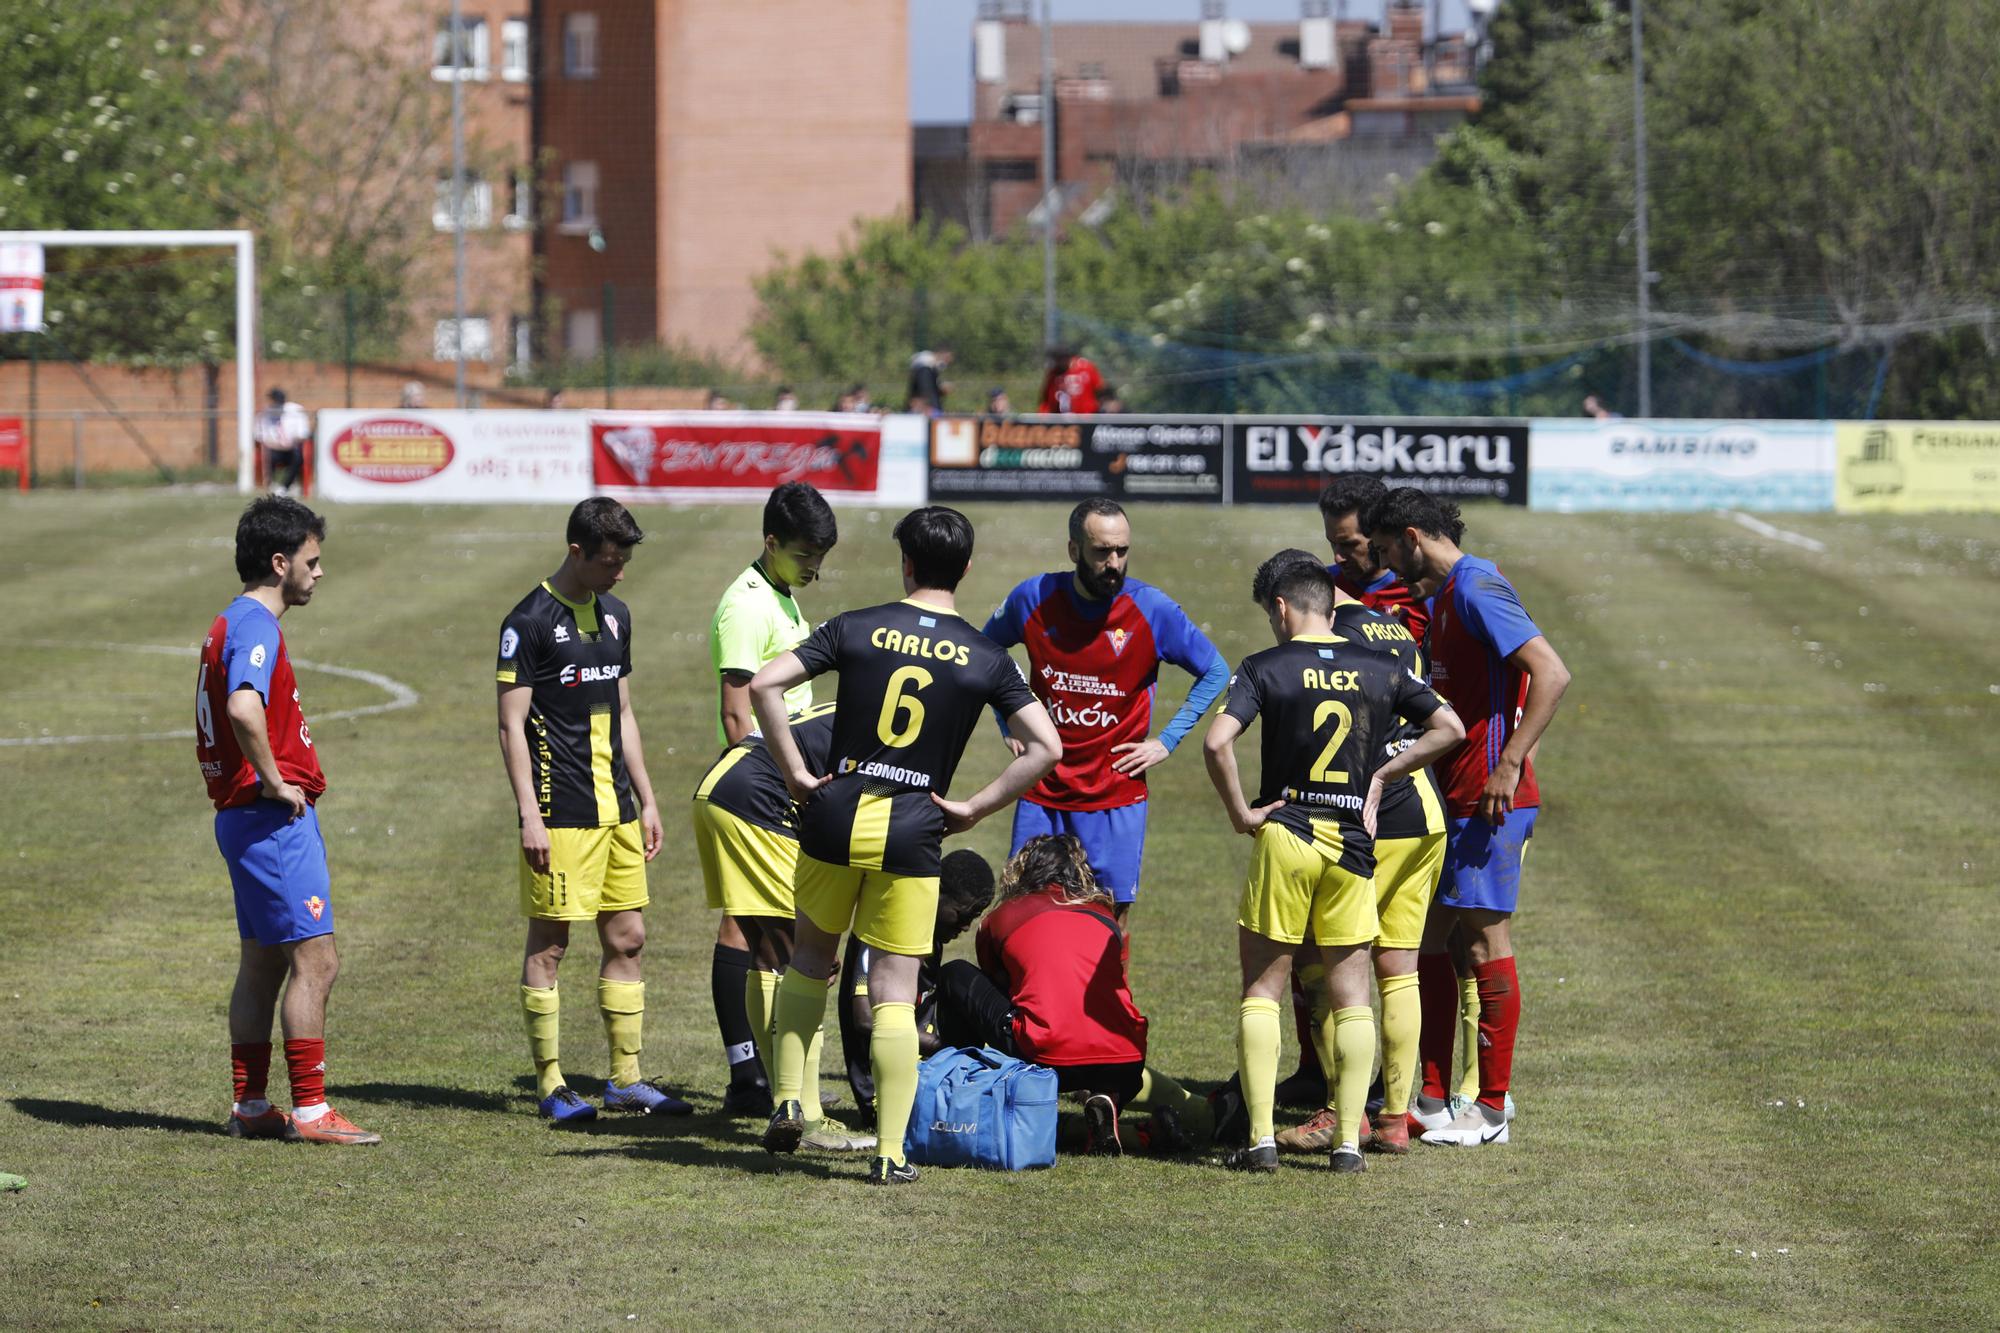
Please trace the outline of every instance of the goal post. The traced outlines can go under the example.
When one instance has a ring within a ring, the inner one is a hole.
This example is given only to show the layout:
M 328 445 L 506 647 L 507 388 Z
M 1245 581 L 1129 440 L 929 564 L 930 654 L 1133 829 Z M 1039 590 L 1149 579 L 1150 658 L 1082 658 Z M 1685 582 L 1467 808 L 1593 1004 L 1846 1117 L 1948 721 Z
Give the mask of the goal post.
M 237 490 L 248 495 L 255 487 L 255 461 L 252 425 L 255 408 L 255 337 L 256 289 L 253 233 L 247 230 L 54 230 L 46 231 L 0 231 L 0 244 L 34 244 L 47 247 L 233 248 L 235 255 L 237 470 Z

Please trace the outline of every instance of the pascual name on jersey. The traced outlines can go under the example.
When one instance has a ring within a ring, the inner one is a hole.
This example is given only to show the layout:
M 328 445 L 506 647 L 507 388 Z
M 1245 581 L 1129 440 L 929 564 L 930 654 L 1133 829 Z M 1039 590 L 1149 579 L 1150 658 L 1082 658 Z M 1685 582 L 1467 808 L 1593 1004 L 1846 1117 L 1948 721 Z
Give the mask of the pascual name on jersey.
M 566 687 L 574 687 L 578 685 L 615 681 L 620 677 L 621 665 L 617 664 L 605 666 L 579 666 L 567 663 L 560 671 L 558 677 L 559 683 Z

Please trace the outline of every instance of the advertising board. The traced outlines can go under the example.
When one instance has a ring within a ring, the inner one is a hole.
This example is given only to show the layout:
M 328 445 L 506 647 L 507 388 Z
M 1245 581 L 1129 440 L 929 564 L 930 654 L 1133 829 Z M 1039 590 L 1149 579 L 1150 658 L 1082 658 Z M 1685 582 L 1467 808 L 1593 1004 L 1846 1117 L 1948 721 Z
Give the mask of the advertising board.
M 435 411 L 325 409 L 318 413 L 314 494 L 330 500 L 380 503 L 493 502 L 572 503 L 592 494 L 586 421 L 583 414 L 527 410 Z
M 1550 419 L 1531 423 L 1532 472 L 1529 493 L 1531 507 L 1560 512 L 1611 511 L 1695 511 L 1719 508 L 1773 512 L 1803 512 L 1831 510 L 1834 499 L 1834 428 L 1831 422 L 1798 421 L 1632 420 Z
M 1228 424 L 1222 419 L 1111 415 L 1090 417 L 941 418 L 931 423 L 929 492 L 932 500 L 1077 500 L 1098 496 L 1119 500 L 1168 500 L 1220 504 L 1225 494 Z
M 1262 416 L 1236 418 L 1231 492 L 1234 503 L 1313 503 L 1329 475 L 1358 472 L 1376 475 L 1388 486 L 1412 486 L 1452 500 L 1491 499 L 1514 504 L 1527 504 L 1529 463 L 1527 423 L 1473 419 L 1414 419 Z
M 746 412 L 605 412 L 589 414 L 591 473 L 598 490 L 624 500 L 715 503 L 763 501 L 774 486 L 796 479 L 811 483 L 833 503 L 898 505 L 923 503 L 922 420 L 848 413 Z
M 1840 423 L 1836 429 L 1835 507 L 1842 512 L 1896 512 L 1961 511 L 2000 512 L 2000 422 L 1897 422 Z

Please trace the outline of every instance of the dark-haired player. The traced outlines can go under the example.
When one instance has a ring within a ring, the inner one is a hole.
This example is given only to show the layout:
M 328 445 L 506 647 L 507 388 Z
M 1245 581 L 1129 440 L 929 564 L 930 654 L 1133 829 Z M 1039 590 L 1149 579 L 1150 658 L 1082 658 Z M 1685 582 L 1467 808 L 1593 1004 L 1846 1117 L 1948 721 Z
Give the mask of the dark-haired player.
M 1427 641 L 1434 686 L 1464 716 L 1467 738 L 1441 765 L 1449 827 L 1448 850 L 1434 909 L 1448 913 L 1468 945 L 1479 997 L 1479 1098 L 1444 1125 L 1426 1128 L 1426 1143 L 1465 1146 L 1508 1142 L 1507 1096 L 1521 1003 L 1509 923 L 1518 903 L 1521 862 L 1535 823 L 1540 796 L 1530 758 L 1571 679 L 1566 666 L 1523 608 L 1513 586 L 1490 561 L 1466 555 L 1457 547 L 1458 508 L 1414 489 L 1396 489 L 1368 509 L 1363 523 L 1385 562 L 1408 582 L 1438 585 Z M 1423 1096 L 1433 1102 L 1447 1093 L 1458 998 L 1457 982 L 1448 956 L 1438 952 L 1418 958 L 1423 1007 Z
M 800 1096 L 806 1049 L 824 1014 L 827 979 L 838 955 L 840 935 L 850 928 L 877 952 L 871 971 L 874 1024 L 871 1040 L 879 1148 L 869 1179 L 884 1184 L 915 1180 L 902 1146 L 915 1091 L 918 1043 L 914 1012 L 919 962 L 932 951 L 942 837 L 965 831 L 1018 796 L 1052 767 L 1061 752 L 1055 729 L 1007 654 L 956 614 L 954 593 L 973 555 L 973 526 L 956 510 L 932 505 L 907 514 L 893 530 L 901 551 L 905 600 L 839 615 L 757 673 L 751 685 L 753 702 L 771 748 L 801 809 L 795 953 L 777 996 L 775 1108 L 763 1142 L 774 1152 L 794 1150 L 806 1128 Z M 838 709 L 828 771 L 808 769 L 786 725 L 786 692 L 828 671 L 839 673 Z M 945 794 L 981 710 L 991 704 L 1025 742 L 1025 751 L 967 801 L 950 801 Z
M 1339 1126 L 1330 1161 L 1336 1171 L 1363 1170 L 1358 1141 L 1376 1039 L 1368 992 L 1369 948 L 1379 935 L 1372 828 L 1383 789 L 1460 741 L 1464 733 L 1450 709 L 1394 657 L 1336 634 L 1332 627 L 1334 586 L 1323 567 L 1280 555 L 1260 566 L 1251 591 L 1268 616 L 1277 645 L 1240 662 L 1223 711 L 1209 728 L 1204 747 L 1210 776 L 1237 831 L 1255 837 L 1255 849 L 1238 913 L 1243 992 L 1238 1029 L 1239 1079 L 1250 1122 L 1250 1144 L 1224 1158 L 1232 1170 L 1275 1170 L 1273 1107 L 1279 1045 L 1279 997 L 1287 991 L 1294 950 L 1310 933 L 1323 955 L 1329 1011 L 1325 1048 L 1337 1053 L 1336 1103 Z M 1233 746 L 1248 722 L 1264 718 L 1261 778 L 1254 807 L 1241 794 Z M 1425 729 L 1409 746 L 1385 760 L 1386 742 L 1399 718 Z
M 763 546 L 757 558 L 737 576 L 720 598 L 710 628 L 711 661 L 717 676 L 718 738 L 724 745 L 735 745 L 756 729 L 749 693 L 749 681 L 760 667 L 805 640 L 812 628 L 795 601 L 795 590 L 813 582 L 839 535 L 834 512 L 817 489 L 804 481 L 790 481 L 773 488 L 762 511 Z M 730 914 L 711 881 L 706 905 L 723 911 L 711 964 L 711 993 L 730 1077 L 723 1101 L 725 1111 L 764 1116 L 771 1110 L 768 1071 L 756 1045 L 762 1026 L 746 998 L 757 984 L 766 1015 L 775 990 L 758 981 L 760 975 L 775 976 L 785 965 L 759 934 L 758 921 Z M 795 688 L 787 697 L 787 711 L 796 714 L 813 703 L 810 683 Z
M 320 560 L 325 520 L 296 500 L 270 496 L 254 501 L 239 518 L 234 557 L 243 590 L 213 622 L 202 645 L 196 692 L 196 754 L 215 812 L 215 838 L 231 877 L 241 942 L 239 964 L 228 1010 L 235 1101 L 226 1127 L 231 1136 L 359 1145 L 380 1143 L 380 1136 L 360 1129 L 328 1105 L 324 1097 L 326 1000 L 338 972 L 331 884 L 315 805 L 327 787 L 307 725 L 279 621 L 289 608 L 308 604 L 324 571 Z M 292 1097 L 289 1117 L 266 1099 L 272 1021 L 283 991 L 281 1018 Z
M 1111 896 L 1121 927 L 1137 894 L 1146 836 L 1148 770 L 1165 760 L 1225 687 L 1228 663 L 1174 601 L 1158 589 L 1127 576 L 1132 528 L 1118 503 L 1099 496 L 1079 503 L 1070 513 L 1068 552 L 1074 569 L 1038 575 L 1016 585 L 982 631 L 1002 647 L 1027 646 L 1030 685 L 1049 711 L 1063 742 L 1063 759 L 1015 806 L 1010 855 L 1035 837 L 1056 832 L 1074 834 L 1087 852 L 1096 886 Z M 1157 678 L 1162 661 L 1174 663 L 1197 678 L 1185 702 L 1155 738 L 1150 735 Z
M 743 996 L 760 1061 L 769 1066 L 772 1008 L 781 974 L 792 954 L 795 911 L 793 886 L 798 856 L 797 809 L 761 733 L 754 732 L 723 751 L 697 785 L 691 806 L 695 843 L 708 895 L 757 942 L 757 964 L 749 973 Z M 801 1101 L 809 1123 L 801 1145 L 823 1151 L 863 1151 L 874 1146 L 874 1137 L 853 1135 L 826 1120 L 819 1096 L 821 1038 L 815 1033 L 807 1054 Z M 834 705 L 813 705 L 789 720 L 793 738 L 810 768 L 824 769 L 832 739 Z
M 558 971 L 573 922 L 595 922 L 603 949 L 596 995 L 612 1053 L 605 1108 L 656 1114 L 688 1114 L 692 1106 L 639 1075 L 646 990 L 640 967 L 646 932 L 641 911 L 649 900 L 645 865 L 658 853 L 664 836 L 630 701 L 632 623 L 626 603 L 611 595 L 643 534 L 623 505 L 603 496 L 580 501 L 568 518 L 565 555 L 560 567 L 509 611 L 501 632 L 496 673 L 501 750 L 520 819 L 520 894 L 528 925 L 520 991 L 543 1116 L 561 1124 L 593 1119 L 597 1110 L 566 1085 L 560 1068 Z

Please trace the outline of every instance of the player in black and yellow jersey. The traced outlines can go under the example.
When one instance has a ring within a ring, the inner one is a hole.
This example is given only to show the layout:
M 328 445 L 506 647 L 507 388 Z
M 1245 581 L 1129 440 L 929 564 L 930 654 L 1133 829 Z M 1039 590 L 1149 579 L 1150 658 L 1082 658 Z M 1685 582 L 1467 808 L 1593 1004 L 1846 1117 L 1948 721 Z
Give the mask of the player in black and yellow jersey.
M 1379 926 L 1372 953 L 1381 1003 L 1383 1105 L 1371 1131 L 1364 1121 L 1361 1132 L 1365 1147 L 1395 1155 L 1408 1151 L 1408 1113 L 1422 1024 L 1415 961 L 1446 852 L 1443 802 L 1428 768 L 1421 768 L 1383 788 L 1374 832 L 1376 897 Z M 1421 646 L 1402 619 L 1373 610 L 1345 593 L 1337 583 L 1332 632 L 1354 644 L 1373 647 L 1392 656 L 1409 674 L 1428 679 Z M 1276 1134 L 1281 1151 L 1325 1152 L 1337 1144 L 1338 1122 L 1331 1080 L 1327 1082 L 1325 1104 L 1302 1124 Z M 1321 960 L 1310 942 L 1294 954 L 1295 1002 L 1302 988 L 1310 1006 L 1309 1036 L 1317 1048 L 1329 1014 Z M 1423 729 L 1398 719 L 1383 743 L 1384 760 L 1413 744 Z M 1296 562 L 1319 567 L 1321 561 L 1308 551 L 1282 551 L 1267 564 L 1274 572 Z M 1334 1052 L 1322 1049 L 1318 1062 L 1324 1070 Z
M 973 554 L 973 526 L 956 510 L 934 506 L 912 511 L 895 526 L 907 599 L 837 616 L 760 670 L 751 683 L 752 703 L 788 785 L 801 804 L 795 952 L 777 995 L 775 1109 L 763 1140 L 770 1151 L 792 1152 L 806 1129 L 800 1097 L 808 1041 L 823 1019 L 827 981 L 848 928 L 878 952 L 870 973 L 875 1022 L 869 1045 L 877 1095 L 878 1152 L 869 1179 L 896 1184 L 916 1178 L 902 1151 L 919 1062 L 914 1006 L 918 965 L 932 950 L 942 837 L 964 831 L 1016 798 L 1054 765 L 1062 747 L 1053 725 L 1006 653 L 955 612 L 955 590 Z M 828 765 L 808 767 L 785 722 L 784 691 L 825 672 L 838 673 L 837 712 Z M 1027 746 L 996 778 L 964 802 L 945 795 L 967 741 L 989 704 Z
M 520 894 L 528 929 L 520 989 L 543 1115 L 559 1123 L 592 1119 L 596 1110 L 564 1084 L 559 1062 L 559 999 L 556 980 L 573 921 L 595 921 L 603 948 L 597 996 L 612 1051 L 606 1109 L 686 1115 L 692 1106 L 639 1076 L 644 1000 L 640 955 L 646 939 L 641 909 L 649 902 L 645 866 L 660 850 L 663 831 L 630 702 L 632 626 L 627 606 L 611 594 L 643 534 L 623 505 L 600 496 L 577 504 L 568 521 L 563 564 L 514 607 L 503 624 L 496 671 L 501 749 L 520 818 Z
M 691 805 L 695 842 L 709 899 L 741 926 L 756 964 L 746 970 L 744 1002 L 753 1039 L 764 1068 L 771 1067 L 771 1018 L 780 978 L 792 954 L 795 911 L 793 884 L 798 857 L 797 809 L 761 733 L 754 731 L 722 752 L 696 787 Z M 802 1146 L 828 1151 L 865 1151 L 875 1145 L 873 1136 L 853 1135 L 824 1118 L 818 1086 L 822 1034 L 813 1033 L 807 1054 L 801 1100 L 808 1122 Z M 790 719 L 792 737 L 809 767 L 824 772 L 832 740 L 834 704 L 813 705 Z
M 1392 655 L 1333 632 L 1334 587 L 1324 568 L 1276 557 L 1259 568 L 1253 591 L 1279 644 L 1240 663 L 1221 715 L 1211 724 L 1204 746 L 1209 774 L 1237 831 L 1255 836 L 1255 850 L 1238 912 L 1243 991 L 1238 1033 L 1240 1084 L 1250 1122 L 1250 1145 L 1224 1159 L 1232 1169 L 1273 1170 L 1277 1164 L 1272 1117 L 1279 1043 L 1279 1000 L 1288 988 L 1293 951 L 1309 932 L 1321 951 L 1329 994 L 1328 1049 L 1337 1052 L 1339 1137 L 1330 1159 L 1336 1171 L 1360 1170 L 1359 1129 L 1374 1052 L 1374 1022 L 1368 994 L 1368 948 L 1378 935 L 1372 830 L 1383 789 L 1463 739 L 1455 713 Z M 1254 808 L 1241 794 L 1233 746 L 1246 724 L 1264 717 L 1261 778 Z M 1397 718 L 1423 726 L 1423 733 L 1393 757 L 1384 757 Z

